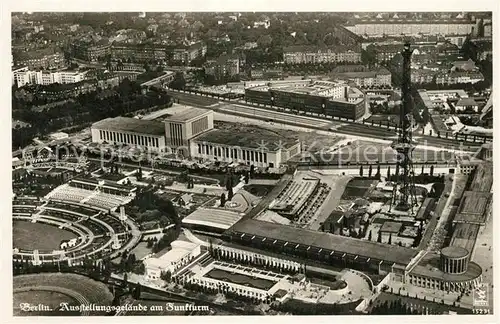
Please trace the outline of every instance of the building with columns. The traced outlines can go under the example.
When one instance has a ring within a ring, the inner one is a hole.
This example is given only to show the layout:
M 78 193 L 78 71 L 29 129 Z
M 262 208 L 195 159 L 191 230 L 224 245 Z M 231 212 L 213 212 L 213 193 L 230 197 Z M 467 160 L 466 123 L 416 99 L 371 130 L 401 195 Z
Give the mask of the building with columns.
M 166 145 L 171 149 L 177 151 L 184 156 L 189 156 L 190 152 L 189 145 L 191 140 L 195 137 L 214 128 L 213 124 L 214 114 L 212 110 L 176 105 L 175 108 L 177 113 L 172 114 L 164 120 L 165 128 Z
M 482 269 L 477 263 L 470 261 L 470 253 L 467 249 L 456 246 L 449 246 L 441 250 L 439 254 L 431 252 L 422 254 L 420 260 L 413 265 L 406 269 L 406 273 L 404 277 L 404 282 L 416 286 L 439 290 L 459 292 L 462 291 L 469 291 L 478 285 L 482 280 Z
M 347 268 L 351 268 L 374 273 L 383 274 L 390 273 L 396 265 L 406 266 L 418 252 L 414 249 L 362 240 L 323 232 L 319 232 L 285 225 L 281 225 L 253 219 L 247 219 L 237 223 L 224 233 L 223 238 L 229 242 L 282 255 L 305 260 L 312 260 L 316 262 Z
M 301 152 L 301 146 L 299 141 L 287 139 L 269 130 L 256 127 L 246 127 L 241 125 L 235 134 L 235 129 L 215 129 L 200 135 L 191 141 L 191 156 L 203 160 L 219 161 L 231 163 L 239 163 L 261 167 L 279 168 L 284 163 L 294 156 Z
M 165 127 L 162 122 L 123 117 L 117 117 L 113 118 L 108 118 L 94 123 L 91 128 L 92 142 L 97 143 L 105 143 L 120 144 L 130 146 L 141 147 L 151 151 L 161 152 L 165 152 Z

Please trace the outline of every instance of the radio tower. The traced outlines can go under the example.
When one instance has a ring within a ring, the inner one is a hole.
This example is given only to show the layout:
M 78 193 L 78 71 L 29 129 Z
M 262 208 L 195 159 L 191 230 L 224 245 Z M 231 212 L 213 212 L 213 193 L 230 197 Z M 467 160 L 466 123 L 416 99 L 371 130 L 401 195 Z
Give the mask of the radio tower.
M 411 210 L 413 215 L 413 207 L 416 203 L 413 166 L 412 159 L 412 152 L 414 148 L 412 137 L 412 99 L 410 85 L 411 87 L 411 60 L 412 50 L 409 43 L 405 43 L 403 51 L 401 53 L 403 57 L 402 92 L 402 105 L 400 111 L 400 116 L 398 134 L 398 138 L 392 146 L 397 152 L 398 157 L 397 160 L 396 172 L 397 182 L 394 187 L 391 205 L 395 205 L 396 210 L 405 211 Z

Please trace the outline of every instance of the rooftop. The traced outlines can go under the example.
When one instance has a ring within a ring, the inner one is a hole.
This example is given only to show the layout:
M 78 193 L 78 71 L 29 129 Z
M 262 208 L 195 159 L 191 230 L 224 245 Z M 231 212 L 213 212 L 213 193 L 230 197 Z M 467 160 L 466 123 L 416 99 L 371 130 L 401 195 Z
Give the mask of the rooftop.
M 172 263 L 177 262 L 196 248 L 199 245 L 197 244 L 185 241 L 178 240 L 171 242 L 172 249 L 162 255 L 157 257 L 153 257 L 145 260 L 146 265 L 161 268 L 165 268 L 169 267 Z
M 452 258 L 460 258 L 469 255 L 469 251 L 462 247 L 454 246 L 449 246 L 447 247 L 446 247 L 441 250 L 441 254 L 444 256 Z
M 428 219 L 430 211 L 434 208 L 436 200 L 433 198 L 426 198 L 419 209 L 416 217 L 414 218 L 417 220 L 424 220 Z
M 199 117 L 209 112 L 211 112 L 211 110 L 193 107 L 187 106 L 180 106 L 182 107 L 177 107 L 176 111 L 166 118 L 165 121 L 180 122 L 186 122 L 191 120 L 197 117 Z
M 288 53 L 304 53 L 319 52 L 317 53 L 323 52 L 327 53 L 328 52 L 332 52 L 339 53 L 351 51 L 356 52 L 360 51 L 359 50 L 353 47 L 343 46 L 338 46 L 332 47 L 322 46 L 300 45 L 297 45 L 293 46 L 289 46 L 284 48 L 283 51 L 285 54 Z
M 114 118 L 108 118 L 97 122 L 92 125 L 92 128 L 98 129 L 102 129 L 118 131 L 136 133 L 153 135 L 157 135 L 157 136 L 165 134 L 165 125 L 161 122 L 149 120 L 143 120 L 134 118 L 122 117 L 116 117 Z
M 462 98 L 457 102 L 456 106 L 476 106 L 478 105 L 476 101 L 472 98 Z
M 482 274 L 482 270 L 480 266 L 473 262 L 469 262 L 468 268 L 466 273 L 462 274 L 453 274 L 445 273 L 439 269 L 440 259 L 439 254 L 435 253 L 427 253 L 410 272 L 410 274 L 420 276 L 437 279 L 449 282 L 454 282 L 469 281 L 474 279 L 478 277 Z
M 473 252 L 479 230 L 481 225 L 476 224 L 459 223 L 455 225 L 450 243 L 451 246 L 461 247 Z
M 389 245 L 321 232 L 284 225 L 280 225 L 252 219 L 248 219 L 235 224 L 229 231 L 235 233 L 243 233 L 249 236 L 254 236 L 258 239 L 265 238 L 278 241 L 280 245 L 286 242 L 303 246 L 349 254 L 387 262 L 403 264 L 408 264 L 412 258 L 416 255 L 417 251 L 412 249 L 393 245 Z
M 474 173 L 474 177 L 469 190 L 474 191 L 479 191 L 490 192 L 493 182 L 493 167 L 492 163 L 480 163 Z
M 487 192 L 469 191 L 465 191 L 458 209 L 457 214 L 455 217 L 454 222 L 477 223 L 484 223 L 486 220 L 487 213 L 486 213 L 492 194 L 493 193 Z
M 395 233 L 399 233 L 400 229 L 401 231 L 402 223 L 398 222 L 386 221 L 386 223 L 385 221 L 380 229 L 380 232 Z
M 195 138 L 195 142 L 206 142 L 226 145 L 231 146 L 242 147 L 254 149 L 260 149 L 265 152 L 274 152 L 281 148 L 288 148 L 297 143 L 295 139 L 284 138 L 283 136 L 270 130 L 253 126 L 238 125 L 238 129 L 232 128 L 216 129 L 203 133 Z
M 352 19 L 351 23 L 354 24 L 468 24 L 472 26 L 473 22 L 467 19 L 452 19 L 454 18 L 446 19 L 408 19 L 390 18 L 386 19 L 374 18 L 360 18 L 358 19 Z
M 241 214 L 231 211 L 222 209 L 212 208 L 198 208 L 197 210 L 185 217 L 182 221 L 182 223 L 186 224 L 201 225 L 223 229 L 228 229 L 242 218 Z

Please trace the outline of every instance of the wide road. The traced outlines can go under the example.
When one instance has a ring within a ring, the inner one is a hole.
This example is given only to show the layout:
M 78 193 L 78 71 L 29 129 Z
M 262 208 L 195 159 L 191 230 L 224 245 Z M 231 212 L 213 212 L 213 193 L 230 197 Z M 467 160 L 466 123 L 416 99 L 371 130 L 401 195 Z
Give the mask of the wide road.
M 258 107 L 240 102 L 228 103 L 230 102 L 220 102 L 215 98 L 168 90 L 170 95 L 179 100 L 181 104 L 191 105 L 197 107 L 210 108 L 221 113 L 246 117 L 254 119 L 269 120 L 280 123 L 301 126 L 305 128 L 328 130 L 340 134 L 359 136 L 364 136 L 376 139 L 382 139 L 386 140 L 395 139 L 397 134 L 394 129 L 357 123 L 350 121 L 327 119 L 323 117 L 314 117 L 278 112 L 275 108 L 267 107 Z M 468 142 L 464 144 L 452 138 L 441 138 L 425 135 L 420 135 L 416 134 L 414 136 L 419 144 L 438 147 L 444 147 L 448 149 L 468 151 L 474 151 L 480 148 L 481 143 L 474 143 Z
M 244 115 L 250 118 L 267 118 L 268 121 L 277 122 L 281 122 L 287 124 L 293 124 L 301 126 L 319 128 L 327 130 L 333 121 L 316 118 L 275 111 L 271 111 L 263 109 L 237 104 L 228 104 L 224 103 L 213 108 L 222 113 L 232 113 Z M 340 122 L 334 122 L 340 125 Z
M 194 106 L 195 107 L 206 108 L 219 102 L 219 100 L 215 98 L 190 94 L 167 90 L 168 94 L 172 96 L 174 98 L 179 100 L 179 104 L 186 105 Z

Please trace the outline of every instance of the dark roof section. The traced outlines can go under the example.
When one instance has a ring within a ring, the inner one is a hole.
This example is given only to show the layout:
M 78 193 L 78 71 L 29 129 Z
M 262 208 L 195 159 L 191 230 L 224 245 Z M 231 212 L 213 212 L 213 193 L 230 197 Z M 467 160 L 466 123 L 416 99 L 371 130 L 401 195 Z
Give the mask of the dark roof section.
M 462 98 L 457 102 L 456 106 L 476 106 L 478 105 L 474 99 L 472 98 Z
M 399 233 L 400 229 L 401 231 L 402 223 L 398 222 L 387 221 L 385 222 L 384 222 L 380 230 L 379 230 L 380 232 L 393 233 Z
M 488 208 L 490 204 L 492 193 L 488 192 L 472 191 L 464 191 L 457 213 L 453 222 L 466 223 L 484 224 L 486 220 Z
M 429 218 L 430 213 L 434 208 L 436 200 L 433 198 L 426 198 L 422 204 L 419 210 L 415 219 L 418 220 L 425 220 Z
M 132 118 L 124 117 L 116 117 L 114 118 L 108 118 L 97 122 L 92 125 L 92 128 L 103 129 L 126 132 L 156 135 L 156 136 L 165 135 L 165 128 L 164 123 L 156 121 L 148 120 L 144 120 Z
M 288 149 L 297 143 L 296 139 L 285 138 L 272 131 L 266 129 L 255 127 L 248 127 L 242 126 L 236 135 L 234 129 L 214 129 L 197 136 L 195 140 L 199 143 L 202 142 L 221 144 L 229 146 L 257 149 L 262 150 L 262 152 L 274 152 L 281 148 Z
M 464 248 L 456 246 L 449 246 L 442 249 L 441 252 L 442 255 L 451 258 L 458 258 L 465 257 L 469 255 L 469 251 Z
M 179 122 L 185 122 L 205 114 L 211 110 L 193 107 L 185 107 L 187 108 L 178 113 L 174 114 L 172 114 L 165 119 L 166 121 Z
M 252 219 L 248 219 L 238 223 L 228 230 L 229 232 L 244 233 L 253 236 L 277 240 L 283 243 L 287 242 L 325 250 L 334 251 L 387 262 L 403 264 L 408 264 L 418 251 L 412 249 L 393 245 L 389 245 L 367 241 L 321 232 L 281 225 Z

